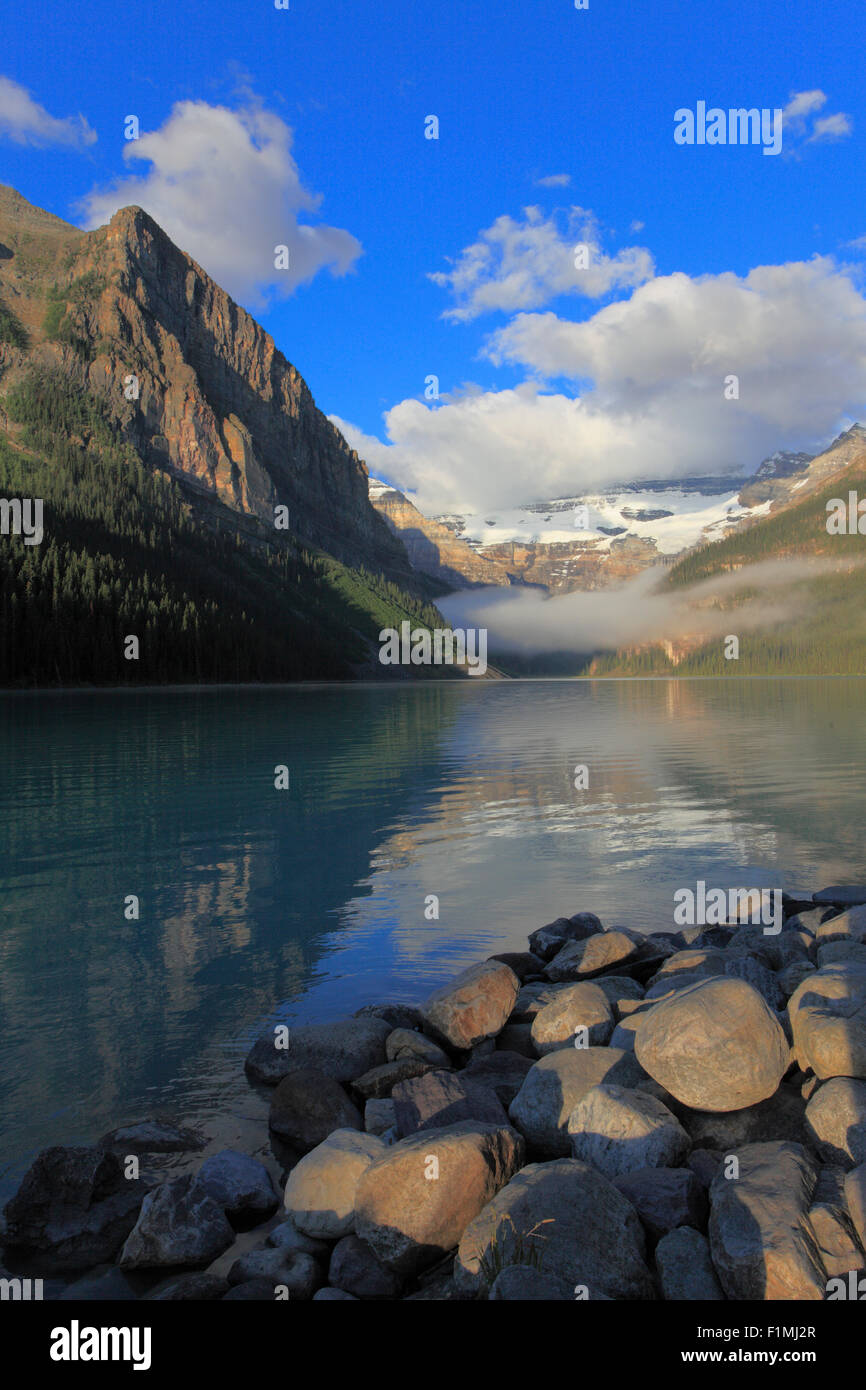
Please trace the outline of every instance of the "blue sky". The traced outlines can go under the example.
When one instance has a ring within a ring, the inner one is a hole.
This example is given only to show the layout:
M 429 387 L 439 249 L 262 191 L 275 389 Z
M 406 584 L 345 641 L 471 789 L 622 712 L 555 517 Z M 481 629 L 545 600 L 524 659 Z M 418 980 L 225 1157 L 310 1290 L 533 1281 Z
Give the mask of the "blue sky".
M 321 409 L 341 419 L 375 471 L 413 489 L 429 509 L 561 493 L 610 478 L 755 466 L 770 447 L 812 447 L 866 410 L 866 329 L 861 276 L 866 238 L 862 0 L 787 0 L 783 5 L 741 0 L 594 0 L 581 12 L 568 0 L 376 0 L 294 0 L 281 12 L 268 0 L 128 0 L 122 7 L 104 0 L 50 7 L 22 0 L 5 16 L 0 74 L 0 176 L 31 201 L 82 225 L 95 225 L 123 202 L 140 201 L 262 321 L 306 378 Z M 782 155 L 768 158 L 759 146 L 681 146 L 673 141 L 674 112 L 698 103 L 788 110 Z M 267 262 L 284 197 L 287 243 L 316 273 L 298 285 Z M 562 291 L 562 254 L 580 239 L 599 271 L 590 294 Z M 175 172 L 203 159 L 201 195 L 187 201 Z M 725 366 L 741 378 L 741 400 L 720 405 Z M 129 113 L 140 118 L 141 159 L 122 136 Z M 464 291 L 428 277 L 463 267 Z M 439 377 L 440 400 L 424 400 L 425 379 Z M 423 138 L 429 114 L 439 116 L 439 140 Z M 238 224 L 238 203 L 262 208 Z M 787 268 L 749 282 L 757 267 Z M 223 151 L 220 121 L 235 146 Z

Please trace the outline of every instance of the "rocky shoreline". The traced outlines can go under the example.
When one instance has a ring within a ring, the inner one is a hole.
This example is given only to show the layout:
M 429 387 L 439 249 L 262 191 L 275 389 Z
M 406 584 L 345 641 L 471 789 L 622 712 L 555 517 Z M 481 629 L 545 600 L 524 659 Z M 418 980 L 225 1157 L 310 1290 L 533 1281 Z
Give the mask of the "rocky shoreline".
M 781 920 L 771 931 L 755 916 L 645 936 L 582 911 L 532 932 L 526 952 L 500 954 L 467 969 L 419 1006 L 375 1002 L 348 1019 L 320 1025 L 276 1025 L 255 1042 L 244 1064 L 252 1088 L 268 1098 L 267 1159 L 227 1148 L 197 1161 L 201 1136 L 161 1117 L 116 1130 L 94 1145 L 43 1149 L 5 1208 L 0 1229 L 6 1297 L 39 1297 L 21 1285 L 43 1279 L 45 1298 L 176 1300 L 813 1300 L 848 1297 L 866 1270 L 866 887 L 836 887 L 781 900 Z M 159 1171 L 159 1157 L 181 1154 L 191 1170 L 170 1177 Z

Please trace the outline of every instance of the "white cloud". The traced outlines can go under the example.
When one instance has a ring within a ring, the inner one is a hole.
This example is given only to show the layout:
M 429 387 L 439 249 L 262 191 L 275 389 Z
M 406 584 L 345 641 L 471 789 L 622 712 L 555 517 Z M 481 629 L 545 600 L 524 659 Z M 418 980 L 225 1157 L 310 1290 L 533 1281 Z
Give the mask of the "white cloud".
M 852 133 L 853 125 L 850 117 L 843 113 L 836 113 L 814 119 L 816 113 L 824 108 L 828 99 L 825 93 L 818 88 L 793 94 L 787 105 L 783 109 L 783 127 L 785 147 L 789 154 L 804 144 L 820 143 L 844 138 Z
M 51 116 L 47 110 L 35 100 L 25 88 L 8 77 L 0 76 L 0 137 L 5 137 L 18 144 L 40 147 L 55 146 L 83 148 L 94 143 L 99 138 L 82 115 L 60 119 Z
M 536 180 L 536 186 L 548 188 L 561 187 L 565 187 L 569 185 L 571 181 L 571 175 L 566 173 L 560 173 L 543 177 Z
M 536 308 L 561 294 L 579 294 L 594 300 L 616 289 L 637 286 L 653 274 L 653 260 L 646 248 L 626 247 L 610 258 L 601 249 L 598 227 L 591 213 L 576 206 L 566 214 L 544 217 L 539 207 L 527 207 L 522 222 L 504 214 L 479 234 L 479 240 L 462 250 L 449 272 L 433 272 L 429 277 L 433 282 L 450 290 L 456 304 L 442 315 L 456 321 L 469 321 L 486 312 Z M 586 246 L 588 255 L 586 267 L 576 268 L 576 247 Z
M 125 161 L 143 160 L 152 166 L 145 175 L 126 177 L 107 190 L 94 189 L 82 202 L 88 228 L 106 223 L 119 207 L 140 205 L 220 284 L 241 300 L 259 306 L 272 294 L 283 297 L 327 267 L 335 276 L 346 273 L 361 253 L 361 245 L 348 231 L 322 224 L 301 223 L 298 217 L 315 213 L 322 199 L 304 188 L 292 151 L 293 131 L 279 117 L 251 101 L 237 111 L 195 100 L 177 103 L 163 126 L 124 146 Z M 289 247 L 289 270 L 274 269 L 275 246 Z
M 816 120 L 808 143 L 814 143 L 818 141 L 840 139 L 852 134 L 853 124 L 849 116 L 839 113 Z
M 640 478 L 750 472 L 774 449 L 819 444 L 845 421 L 856 418 L 866 394 L 866 303 L 847 272 L 830 259 L 817 257 L 808 262 L 758 267 L 743 278 L 731 273 L 693 278 L 681 273 L 653 279 L 623 301 L 607 305 L 583 322 L 566 321 L 552 313 L 521 314 L 488 341 L 490 358 L 577 383 L 570 394 L 529 382 L 512 390 L 470 391 L 432 406 L 413 399 L 396 404 L 384 417 L 388 444 L 370 440 L 340 421 L 339 426 L 375 471 L 410 492 L 424 512 L 474 510 L 563 496 Z M 739 377 L 739 400 L 725 400 L 725 378 Z

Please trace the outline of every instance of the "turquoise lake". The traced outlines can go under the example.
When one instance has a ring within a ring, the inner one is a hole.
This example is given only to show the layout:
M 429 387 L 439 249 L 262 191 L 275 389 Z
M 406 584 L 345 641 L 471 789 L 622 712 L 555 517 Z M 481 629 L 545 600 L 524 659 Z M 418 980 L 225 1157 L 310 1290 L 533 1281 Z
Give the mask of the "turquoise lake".
M 673 929 L 674 892 L 703 880 L 709 885 L 801 889 L 866 879 L 864 681 L 819 678 L 782 680 L 508 681 L 147 691 L 3 696 L 0 702 L 0 1193 L 5 1200 L 36 1150 L 52 1143 L 90 1142 L 119 1123 L 162 1111 L 215 1134 L 229 1112 L 242 1125 L 250 1103 L 242 1058 L 266 1020 L 328 1020 L 382 999 L 416 1002 L 461 968 L 502 949 L 524 949 L 528 932 L 557 916 L 590 909 L 606 922 L 648 931 Z M 126 920 L 123 903 L 132 894 L 140 898 L 140 919 Z M 289 768 L 289 789 L 274 789 L 276 766 Z M 438 921 L 424 917 L 430 895 L 439 898 Z M 574 787 L 578 764 L 587 767 L 588 787 Z

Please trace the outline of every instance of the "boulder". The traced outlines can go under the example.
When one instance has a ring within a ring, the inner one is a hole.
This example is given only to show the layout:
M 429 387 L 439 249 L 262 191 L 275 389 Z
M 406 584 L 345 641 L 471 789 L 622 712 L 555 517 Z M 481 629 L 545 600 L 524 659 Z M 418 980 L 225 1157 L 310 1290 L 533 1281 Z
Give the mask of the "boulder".
M 619 1019 L 624 1012 L 629 1012 L 628 1005 L 637 1003 L 643 999 L 645 992 L 645 987 L 636 980 L 626 975 L 615 975 L 606 977 L 597 977 L 593 982 L 595 987 L 602 990 L 611 1006 L 615 1019 Z
M 337 1129 L 362 1129 L 363 1121 L 361 1114 L 338 1082 L 324 1073 L 309 1068 L 288 1074 L 277 1086 L 272 1097 L 269 1115 L 269 1128 L 297 1149 L 306 1152 L 314 1148 Z
M 689 974 L 699 978 L 707 978 L 724 974 L 726 961 L 723 951 L 704 948 L 680 950 L 664 961 L 653 978 L 653 984 L 677 974 Z
M 351 1294 L 357 1299 L 372 1300 L 393 1300 L 399 1296 L 401 1282 L 394 1271 L 377 1259 L 371 1248 L 354 1234 L 341 1239 L 334 1248 L 329 1265 L 328 1277 L 330 1285 Z
M 338 1239 L 354 1231 L 354 1213 L 358 1184 L 370 1166 L 388 1152 L 388 1148 L 376 1135 L 359 1133 L 352 1129 L 342 1129 L 332 1134 L 297 1164 L 288 1177 L 284 1195 L 284 1205 L 296 1228 L 302 1233 L 314 1239 Z
M 636 1170 L 653 1167 L 674 1167 L 684 1161 L 691 1147 L 690 1139 L 678 1121 L 664 1105 L 651 1094 L 607 1083 L 593 1087 L 580 1100 L 567 1121 L 567 1131 L 571 1140 L 573 1157 L 590 1164 L 610 1178 Z
M 810 1099 L 805 1111 L 805 1118 L 812 1144 L 825 1162 L 839 1165 L 845 1169 L 856 1167 L 866 1160 L 866 1081 L 859 1081 L 843 1076 L 834 1076 L 823 1084 Z
M 585 1040 L 588 1045 L 603 1046 L 609 1041 L 614 1025 L 612 1010 L 604 992 L 592 983 L 579 983 L 560 990 L 556 998 L 546 1004 L 535 1014 L 531 1027 L 532 1041 L 540 1057 L 566 1046 L 574 1046 L 576 1029 L 586 1029 Z
M 846 1276 L 850 1271 L 866 1269 L 866 1253 L 858 1236 L 847 1207 L 845 1188 L 845 1171 L 840 1167 L 826 1166 L 820 1170 L 809 1214 L 809 1221 L 818 1244 L 822 1263 L 830 1277 Z
M 315 1293 L 312 1301 L 359 1301 L 356 1297 L 342 1290 L 330 1287 L 324 1287 Z
M 301 1251 L 272 1248 L 249 1251 L 233 1262 L 227 1274 L 227 1281 L 231 1287 L 245 1284 L 251 1281 L 266 1280 L 270 1288 L 270 1298 L 275 1299 L 278 1291 L 287 1291 L 290 1301 L 310 1301 L 316 1290 L 323 1284 L 323 1276 L 320 1264 L 310 1255 Z
M 442 1128 L 468 1119 L 500 1126 L 507 1126 L 508 1118 L 496 1094 L 488 1088 L 476 1082 L 465 1072 L 459 1075 L 446 1071 L 433 1071 L 422 1077 L 400 1083 L 394 1089 L 393 1096 L 398 1137 L 403 1138 L 418 1131 Z
M 313 1239 L 297 1229 L 290 1216 L 269 1231 L 266 1237 L 266 1244 L 286 1252 L 299 1252 L 309 1254 L 320 1261 L 328 1259 L 330 1252 L 329 1245 L 323 1240 Z
M 568 942 L 582 940 L 604 930 L 601 921 L 594 913 L 578 913 L 570 919 L 560 918 L 532 933 L 529 938 L 530 951 L 544 962 L 549 961 Z
M 549 1003 L 555 1000 L 569 985 L 555 985 L 542 981 L 525 984 L 520 990 L 509 1020 L 509 1025 L 520 1024 L 531 1024 L 538 1012 Z
M 546 968 L 546 975 L 554 983 L 580 981 L 636 962 L 644 953 L 644 947 L 641 939 L 620 929 L 600 932 L 583 940 L 571 942 L 556 954 Z
M 827 1277 L 808 1215 L 817 1179 L 817 1168 L 802 1146 L 783 1141 L 747 1145 L 738 1151 L 739 1176 L 728 1178 L 722 1170 L 714 1179 L 710 1190 L 711 1210 L 709 1225 L 710 1250 L 717 1275 L 727 1298 L 741 1300 L 823 1300 Z
M 686 1109 L 682 1115 L 682 1122 L 696 1148 L 722 1149 L 729 1152 L 747 1144 L 783 1140 L 805 1145 L 808 1141 L 805 1103 L 797 1089 L 784 1082 L 772 1097 L 755 1105 L 739 1110 L 720 1113 Z
M 813 894 L 813 902 L 820 905 L 828 904 L 835 907 L 844 908 L 862 905 L 866 905 L 866 885 L 834 885 Z
M 488 959 L 500 962 L 508 966 L 515 974 L 521 983 L 529 975 L 541 974 L 544 968 L 545 961 L 531 952 L 505 952 L 493 956 Z
M 475 1058 L 463 1072 L 464 1079 L 473 1081 L 493 1091 L 503 1106 L 507 1107 L 518 1093 L 535 1059 L 513 1052 L 497 1049 L 491 1056 Z
M 234 1241 L 234 1232 L 222 1208 L 192 1174 L 188 1174 L 165 1181 L 145 1196 L 138 1219 L 123 1247 L 119 1261 L 122 1268 L 200 1267 L 211 1263 Z
M 371 1018 L 381 1019 L 388 1023 L 392 1030 L 400 1029 L 417 1030 L 422 1027 L 422 1019 L 420 1010 L 416 1007 L 403 1004 L 382 1003 L 364 1006 L 355 1012 L 354 1018 Z
M 457 1244 L 465 1228 L 517 1171 L 524 1159 L 523 1142 L 513 1130 L 469 1121 L 438 1130 L 428 1130 L 395 1144 L 363 1174 L 357 1190 L 355 1208 L 355 1233 L 371 1247 L 378 1259 L 402 1275 L 408 1276 L 442 1259 Z
M 815 973 L 816 966 L 809 960 L 793 961 L 778 972 L 777 979 L 780 987 L 787 1000 L 804 980 Z
M 572 1289 L 564 1280 L 544 1274 L 536 1267 L 525 1264 L 514 1264 L 507 1266 L 498 1273 L 490 1288 L 488 1301 L 572 1301 L 575 1295 Z
M 840 962 L 851 962 L 866 967 L 866 944 L 840 939 L 819 945 L 817 951 L 817 962 L 819 968 Z
M 856 906 L 822 922 L 817 928 L 815 934 L 817 945 L 841 941 L 861 944 L 866 942 L 866 906 Z
M 536 1151 L 554 1156 L 571 1154 L 571 1142 L 568 1130 L 569 1117 L 583 1096 L 594 1087 L 602 1083 L 631 1087 L 644 1075 L 633 1054 L 610 1047 L 563 1048 L 543 1058 L 530 1069 L 518 1094 L 509 1107 L 509 1117 Z
M 404 1060 L 416 1060 L 448 1070 L 451 1066 L 450 1058 L 438 1045 L 422 1033 L 404 1029 L 396 1029 L 386 1039 L 386 1056 L 388 1063 Z
M 495 1037 L 505 1025 L 513 1009 L 520 988 L 518 978 L 508 966 L 496 961 L 489 961 L 466 969 L 456 979 L 434 992 L 428 999 L 422 1009 L 425 1025 L 432 1033 L 456 1049 L 467 1050 L 486 1039 Z
M 281 1028 L 268 1030 L 255 1042 L 245 1061 L 245 1070 L 252 1079 L 263 1084 L 274 1085 L 292 1072 L 311 1069 L 324 1074 L 338 1082 L 347 1082 L 385 1061 L 385 1042 L 396 1025 L 372 1014 L 318 1025 L 292 1025 L 289 1029 L 287 1048 L 276 1046 L 282 1037 Z
M 144 1194 L 143 1182 L 125 1178 L 121 1161 L 115 1153 L 99 1147 L 56 1146 L 40 1151 L 5 1209 L 3 1244 L 7 1251 L 27 1260 L 29 1273 L 44 1275 L 82 1270 L 112 1259 L 135 1225 Z
M 866 1249 L 866 1162 L 858 1166 L 845 1174 L 844 1183 L 844 1192 L 846 1207 L 860 1242 Z
M 644 1070 L 686 1106 L 717 1112 L 743 1109 L 770 1097 L 776 1090 L 789 1064 L 790 1050 L 779 1021 L 759 993 L 744 980 L 722 976 L 705 980 L 661 1002 L 644 1014 L 635 1039 L 635 1056 Z
M 614 1185 L 633 1205 L 649 1235 L 657 1239 L 678 1227 L 689 1226 L 701 1230 L 705 1229 L 709 1210 L 705 1188 L 691 1169 L 678 1167 L 650 1167 L 618 1175 L 613 1179 Z
M 574 1159 L 561 1159 L 549 1163 L 531 1164 L 520 1171 L 467 1226 L 460 1240 L 453 1276 L 459 1289 L 475 1295 L 493 1283 L 502 1266 L 533 1262 L 545 1277 L 564 1281 L 573 1290 L 583 1285 L 591 1300 L 604 1296 L 616 1299 L 652 1299 L 655 1291 L 645 1261 L 645 1235 L 633 1207 L 599 1171 Z
M 365 1132 L 381 1137 L 392 1129 L 396 1129 L 396 1113 L 395 1102 L 390 1097 L 380 1099 L 371 1099 L 366 1102 L 364 1114 L 364 1126 Z
M 438 1069 L 436 1063 L 405 1055 L 401 1058 L 384 1064 L 371 1069 L 353 1082 L 352 1089 L 363 1100 L 389 1098 L 398 1083 L 415 1077 L 422 1076 L 432 1070 Z M 446 1065 L 450 1066 L 450 1060 Z
M 656 1248 L 655 1258 L 663 1299 L 670 1301 L 724 1301 L 725 1296 L 719 1284 L 711 1258 L 708 1242 L 704 1236 L 689 1226 L 682 1226 L 662 1236 Z
M 787 1003 L 798 1063 L 804 1069 L 811 1068 L 821 1080 L 836 1076 L 866 1077 L 866 967 L 852 962 L 839 962 L 824 966 L 801 983 Z
M 231 1150 L 224 1150 L 204 1160 L 198 1174 L 198 1182 L 222 1208 L 235 1229 L 244 1229 L 259 1224 L 277 1210 L 280 1202 L 269 1173 L 262 1163 L 253 1157 Z
M 498 1036 L 496 1042 L 496 1048 L 510 1054 L 516 1054 L 531 1060 L 536 1060 L 537 1054 L 531 1036 L 531 1023 L 508 1023 Z
M 755 988 L 774 1012 L 784 1007 L 786 997 L 772 971 L 755 958 L 743 957 L 726 962 L 724 972 L 728 976 L 745 980 Z

